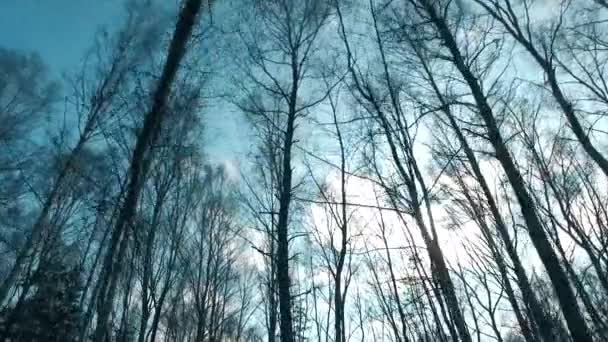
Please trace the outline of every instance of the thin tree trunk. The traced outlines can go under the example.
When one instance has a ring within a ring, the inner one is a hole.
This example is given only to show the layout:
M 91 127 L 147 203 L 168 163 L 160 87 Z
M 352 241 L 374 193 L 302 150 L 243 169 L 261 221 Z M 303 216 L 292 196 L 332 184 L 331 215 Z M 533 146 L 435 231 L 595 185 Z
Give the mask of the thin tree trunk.
M 344 31 L 343 21 L 340 22 L 343 38 L 347 51 L 347 59 L 349 70 L 354 80 L 355 85 L 360 94 L 372 105 L 379 122 L 386 136 L 390 152 L 399 174 L 407 187 L 415 221 L 419 228 L 428 250 L 429 257 L 433 266 L 432 273 L 433 279 L 439 283 L 440 290 L 446 300 L 449 315 L 455 326 L 459 337 L 466 342 L 472 342 L 462 311 L 460 308 L 454 287 L 441 249 L 436 238 L 434 223 L 430 209 L 428 193 L 422 184 L 423 196 L 433 236 L 431 236 L 423 217 L 423 210 L 419 201 L 416 179 L 423 184 L 421 175 L 412 153 L 409 141 L 395 137 L 394 131 L 407 133 L 407 128 L 400 127 L 396 130 L 391 127 L 381 106 L 373 94 L 359 81 L 359 76 L 352 66 L 352 56 L 349 44 Z M 402 115 L 400 106 L 398 102 L 388 69 L 388 63 L 385 56 L 383 44 L 377 24 L 376 15 L 373 2 L 369 1 L 376 33 L 376 38 L 384 72 L 384 78 L 387 83 L 390 102 L 397 116 Z M 404 145 L 404 152 L 407 156 L 407 169 L 415 174 L 408 173 L 400 158 L 395 140 Z M 342 16 L 338 11 L 340 20 Z
M 144 262 L 142 286 L 141 305 L 141 315 L 138 342 L 145 342 L 146 332 L 148 322 L 150 314 L 149 301 L 149 290 L 153 269 L 152 260 L 152 256 L 155 238 L 160 216 L 161 208 L 163 204 L 164 195 L 159 194 L 154 205 L 152 221 L 150 225 L 150 230 L 146 239 L 144 258 L 143 262 Z
M 473 151 L 468 143 L 449 108 L 447 106 L 444 111 L 464 151 L 476 179 L 480 185 L 487 201 L 490 211 L 494 218 L 497 230 L 505 246 L 506 251 L 513 263 L 513 267 L 516 275 L 518 287 L 520 288 L 526 307 L 530 309 L 532 318 L 539 324 L 541 336 L 548 341 L 552 338 L 550 333 L 551 329 L 551 322 L 548 321 L 536 296 L 533 291 L 520 259 L 514 246 L 505 223 L 500 212 L 486 180 L 483 174 Z M 522 325 L 522 332 L 526 334 L 525 327 Z M 438 88 L 434 89 L 438 92 Z
M 38 242 L 44 233 L 47 218 L 51 209 L 63 186 L 64 180 L 68 175 L 69 171 L 74 161 L 84 146 L 86 140 L 86 136 L 81 136 L 78 142 L 70 154 L 60 171 L 52 186 L 51 190 L 46 198 L 41 210 L 24 245 L 20 250 L 12 267 L 7 276 L 0 286 L 0 308 L 7 298 L 10 289 L 13 287 L 22 271 L 22 268 L 31 250 Z

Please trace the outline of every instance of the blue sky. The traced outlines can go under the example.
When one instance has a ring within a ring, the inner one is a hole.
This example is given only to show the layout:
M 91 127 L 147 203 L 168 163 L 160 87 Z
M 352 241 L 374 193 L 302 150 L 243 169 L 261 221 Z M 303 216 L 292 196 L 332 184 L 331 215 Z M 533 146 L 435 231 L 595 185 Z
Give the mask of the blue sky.
M 69 72 L 75 66 L 79 65 L 86 50 L 90 48 L 92 39 L 100 26 L 107 26 L 110 32 L 114 26 L 120 25 L 124 14 L 124 0 L 0 0 L 0 46 L 15 49 L 39 53 L 56 78 L 63 72 Z M 242 115 L 225 106 L 216 104 L 205 113 L 204 123 L 207 128 L 207 151 L 214 162 L 235 162 L 235 158 L 243 159 L 249 144 L 243 137 L 248 135 L 242 124 Z M 166 4 L 175 0 L 161 0 Z
M 73 66 L 78 64 L 84 53 L 89 47 L 96 30 L 101 25 L 112 25 L 120 23 L 123 11 L 122 0 L 105 0 L 101 1 L 87 0 L 0 0 L 0 45 L 9 48 L 38 52 L 54 72 L 68 71 Z

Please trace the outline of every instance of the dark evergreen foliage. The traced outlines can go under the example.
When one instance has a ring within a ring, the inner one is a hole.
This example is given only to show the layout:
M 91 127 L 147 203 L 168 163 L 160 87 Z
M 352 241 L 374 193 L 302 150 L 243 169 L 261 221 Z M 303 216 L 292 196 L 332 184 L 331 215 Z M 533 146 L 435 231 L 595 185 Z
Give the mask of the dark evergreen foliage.
M 43 262 L 31 278 L 33 294 L 21 302 L 12 307 L 8 308 L 1 313 L 3 336 L 11 341 L 36 342 L 63 342 L 76 341 L 80 325 L 82 321 L 82 314 L 78 303 L 82 288 L 81 273 L 79 268 L 71 263 L 56 250 L 47 260 Z

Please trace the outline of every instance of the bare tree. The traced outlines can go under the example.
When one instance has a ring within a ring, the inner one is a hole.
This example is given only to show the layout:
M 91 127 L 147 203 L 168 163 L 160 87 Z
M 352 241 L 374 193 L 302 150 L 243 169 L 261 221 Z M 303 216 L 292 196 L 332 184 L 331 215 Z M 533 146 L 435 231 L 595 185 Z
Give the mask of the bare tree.
M 254 124 L 274 125 L 273 115 L 278 114 L 278 123 L 272 128 L 280 132 L 279 142 L 281 146 L 278 167 L 280 174 L 278 181 L 278 210 L 276 228 L 276 266 L 277 285 L 279 304 L 281 342 L 295 342 L 294 325 L 292 314 L 292 302 L 289 260 L 289 228 L 293 186 L 292 149 L 295 141 L 297 121 L 306 115 L 309 109 L 315 106 L 325 98 L 324 94 L 319 95 L 303 96 L 307 90 L 305 81 L 311 77 L 311 61 L 319 47 L 317 38 L 326 21 L 329 9 L 323 1 L 309 0 L 298 3 L 284 0 L 256 2 L 255 7 L 259 18 L 260 32 L 247 32 L 243 34 L 248 54 L 246 74 L 253 87 L 245 90 L 246 99 L 240 106 L 242 110 L 250 115 Z M 264 97 L 258 95 L 261 90 Z
M 370 1 L 369 6 L 371 11 L 374 39 L 380 60 L 379 73 L 380 84 L 376 85 L 362 74 L 360 67 L 354 64 L 352 49 L 345 33 L 344 25 L 341 25 L 342 35 L 346 48 L 348 66 L 350 70 L 358 100 L 366 111 L 375 118 L 377 124 L 384 135 L 388 146 L 388 153 L 393 162 L 397 174 L 405 188 L 403 195 L 398 188 L 392 186 L 388 181 L 384 182 L 385 190 L 395 205 L 401 201 L 406 203 L 409 211 L 421 233 L 428 250 L 427 251 L 432 264 L 432 272 L 433 280 L 441 291 L 441 295 L 437 296 L 437 300 L 445 299 L 450 319 L 453 323 L 460 338 L 466 341 L 471 341 L 464 317 L 460 308 L 453 283 L 450 277 L 448 267 L 439 243 L 435 222 L 431 208 L 431 195 L 420 170 L 413 149 L 415 135 L 416 119 L 410 127 L 410 121 L 399 99 L 399 87 L 391 73 L 390 61 L 387 56 L 385 42 L 382 36 L 377 9 L 374 3 Z M 448 322 L 448 328 L 452 325 Z
M 545 74 L 545 79 L 555 100 L 562 110 L 575 136 L 583 148 L 597 164 L 605 175 L 608 176 L 608 160 L 593 144 L 588 133 L 589 129 L 585 129 L 578 118 L 574 105 L 567 97 L 558 77 L 556 67 L 556 42 L 559 38 L 564 22 L 564 18 L 570 6 L 569 1 L 560 3 L 558 17 L 546 31 L 550 32 L 544 36 L 537 33 L 538 28 L 534 27 L 533 17 L 530 12 L 530 5 L 528 1 L 522 1 L 519 7 L 509 0 L 501 1 L 495 1 L 475 0 L 478 4 L 503 26 L 508 33 L 525 48 Z M 522 12 L 517 13 L 518 9 Z
M 141 189 L 150 165 L 150 158 L 149 153 L 151 145 L 156 142 L 164 117 L 166 100 L 186 50 L 187 43 L 195 25 L 195 20 L 201 8 L 201 0 L 189 0 L 183 6 L 169 48 L 165 65 L 156 90 L 154 94 L 151 108 L 145 117 L 143 126 L 136 143 L 129 169 L 129 179 L 126 196 L 110 238 L 110 244 L 104 260 L 99 298 L 97 306 L 97 321 L 95 335 L 95 341 L 102 341 L 107 334 L 107 323 L 110 311 L 114 301 L 117 278 L 120 273 L 125 252 L 127 239 L 126 231 L 134 216 Z
M 438 6 L 427 1 L 413 2 L 412 5 L 418 6 L 424 18 L 429 21 L 450 56 L 450 60 L 459 72 L 469 88 L 476 105 L 478 115 L 483 121 L 487 131 L 488 139 L 495 151 L 495 156 L 501 164 L 516 195 L 531 238 L 546 269 L 551 279 L 570 330 L 574 338 L 583 341 L 592 341 L 588 327 L 578 305 L 575 294 L 569 283 L 567 275 L 562 267 L 548 238 L 537 212 L 531 196 L 502 136 L 493 110 L 476 76 L 472 71 L 465 57 L 460 50 L 453 32 L 450 27 L 450 20 L 445 16 L 451 12 L 449 5 Z
M 139 63 L 154 48 L 150 41 L 145 39 L 144 34 L 153 34 L 157 27 L 140 17 L 143 13 L 130 12 L 125 27 L 113 37 L 102 35 L 93 50 L 95 58 L 92 72 L 86 69 L 79 73 L 73 83 L 74 95 L 66 99 L 77 115 L 77 139 L 74 145 L 67 148 L 67 152 L 61 152 L 57 168 L 48 190 L 41 201 L 41 208 L 24 245 L 19 252 L 12 268 L 0 287 L 0 302 L 4 302 L 10 289 L 18 278 L 27 259 L 32 256 L 32 251 L 50 228 L 49 220 L 55 205 L 59 206 L 58 200 L 69 185 L 70 177 L 76 172 L 77 164 L 88 142 L 100 135 L 105 125 L 110 125 L 112 121 L 121 111 L 125 105 L 121 98 L 132 75 L 132 68 Z M 64 149 L 69 143 L 65 121 L 58 138 L 59 149 Z
M 451 0 L 287 0 L 219 2 L 184 0 L 158 8 L 149 0 L 127 0 L 125 23 L 112 32 L 101 29 L 79 67 L 69 73 L 63 109 L 55 102 L 59 89 L 47 74 L 42 57 L 0 48 L 0 245 L 0 327 L 1 337 L 42 336 L 50 340 L 167 342 L 200 341 L 336 342 L 384 340 L 399 342 L 497 342 L 602 341 L 608 336 L 608 217 L 604 139 L 608 98 L 605 1 Z M 235 109 L 239 142 L 211 141 L 211 135 L 223 134 L 226 122 L 203 119 Z M 214 13 L 202 16 L 212 4 Z

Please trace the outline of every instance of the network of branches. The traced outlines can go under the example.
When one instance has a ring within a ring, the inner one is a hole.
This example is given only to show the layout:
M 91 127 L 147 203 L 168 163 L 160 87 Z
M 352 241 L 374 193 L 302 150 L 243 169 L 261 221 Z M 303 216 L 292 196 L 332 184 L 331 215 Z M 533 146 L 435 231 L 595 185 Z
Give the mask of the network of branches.
M 604 0 L 326 0 L 177 1 L 126 0 L 119 26 L 100 28 L 83 56 L 62 78 L 42 54 L 0 45 L 0 339 L 4 341 L 159 341 L 341 342 L 362 341 L 431 342 L 608 342 L 608 3 Z

